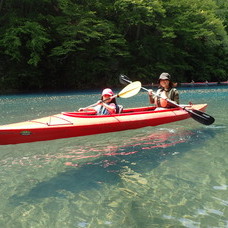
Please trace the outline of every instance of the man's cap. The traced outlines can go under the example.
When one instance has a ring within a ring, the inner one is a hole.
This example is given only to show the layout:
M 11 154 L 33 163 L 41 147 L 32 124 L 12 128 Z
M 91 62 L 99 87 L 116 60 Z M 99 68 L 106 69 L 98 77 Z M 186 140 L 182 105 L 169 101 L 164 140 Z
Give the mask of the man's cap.
M 167 73 L 162 73 L 159 77 L 158 81 L 159 80 L 170 80 L 171 78 L 171 76 Z

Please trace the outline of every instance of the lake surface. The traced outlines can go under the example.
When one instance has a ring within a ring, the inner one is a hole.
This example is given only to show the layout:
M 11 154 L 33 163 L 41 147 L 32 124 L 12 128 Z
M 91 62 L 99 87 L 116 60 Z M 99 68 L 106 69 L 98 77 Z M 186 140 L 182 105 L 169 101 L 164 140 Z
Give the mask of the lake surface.
M 213 125 L 205 126 L 191 119 L 169 124 L 128 131 L 34 143 L 0 146 L 0 227 L 9 228 L 74 228 L 104 228 L 108 227 L 119 228 L 188 227 L 228 227 L 228 136 L 228 86 L 223 86 L 213 87 L 179 89 L 182 104 L 186 104 L 190 101 L 194 103 L 208 103 L 207 113 L 213 116 L 216 120 Z M 100 98 L 99 91 L 80 92 L 0 96 L 1 113 L 0 120 L 0 125 L 33 119 L 66 111 L 73 111 L 77 109 L 94 103 Z M 136 96 L 126 99 L 118 98 L 118 103 L 128 107 L 145 106 L 149 104 L 146 92 L 140 92 Z

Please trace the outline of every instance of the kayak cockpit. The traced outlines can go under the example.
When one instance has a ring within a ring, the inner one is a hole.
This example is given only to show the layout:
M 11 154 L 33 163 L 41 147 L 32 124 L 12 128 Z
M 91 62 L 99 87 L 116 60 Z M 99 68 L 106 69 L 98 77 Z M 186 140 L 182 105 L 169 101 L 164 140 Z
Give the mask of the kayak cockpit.
M 149 112 L 155 112 L 156 106 L 150 106 L 148 107 L 130 108 L 124 109 L 119 113 L 108 115 L 96 115 L 96 113 L 95 111 L 91 111 L 75 112 L 62 112 L 63 115 L 73 117 L 89 118 L 94 117 L 108 117 L 112 116 L 112 117 L 116 116 L 133 115 L 141 114 L 145 113 L 145 114 Z M 179 110 L 179 108 L 171 108 L 157 111 L 156 112 L 163 112 Z

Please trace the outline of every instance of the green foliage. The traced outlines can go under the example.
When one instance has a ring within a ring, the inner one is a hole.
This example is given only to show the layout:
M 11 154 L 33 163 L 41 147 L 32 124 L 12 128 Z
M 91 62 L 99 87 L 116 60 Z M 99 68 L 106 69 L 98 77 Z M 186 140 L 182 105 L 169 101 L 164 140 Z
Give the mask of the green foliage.
M 59 0 L 55 1 L 47 0 L 20 0 L 10 0 L 6 1 L 2 0 L 0 6 L 0 21 L 1 25 L 0 30 L 0 88 L 19 89 L 56 89 L 101 88 L 105 86 L 117 86 L 119 73 L 129 74 L 136 79 L 140 79 L 145 83 L 156 82 L 159 74 L 165 71 L 173 75 L 174 80 L 178 81 L 227 80 L 228 64 L 228 37 L 227 33 L 228 23 L 228 5 L 227 0 L 133 0 Z
M 31 22 L 27 21 L 21 25 L 17 27 L 12 27 L 6 30 L 4 34 L 1 37 L 0 43 L 0 47 L 2 47 L 4 51 L 4 54 L 9 55 L 13 60 L 17 60 L 18 62 L 23 61 L 24 58 L 28 59 L 27 62 L 32 65 L 37 66 L 41 59 L 42 54 L 44 54 L 45 45 L 49 42 L 50 42 L 50 39 L 48 39 L 48 35 L 45 31 L 44 28 L 37 23 L 35 22 Z

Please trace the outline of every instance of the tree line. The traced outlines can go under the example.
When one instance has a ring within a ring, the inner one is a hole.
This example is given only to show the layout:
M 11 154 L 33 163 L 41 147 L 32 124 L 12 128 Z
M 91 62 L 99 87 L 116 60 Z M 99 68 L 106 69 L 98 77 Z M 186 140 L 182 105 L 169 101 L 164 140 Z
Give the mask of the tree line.
M 0 0 L 0 91 L 17 90 L 46 90 L 59 89 L 63 90 L 74 89 L 101 88 L 105 86 L 119 86 L 118 75 L 122 72 L 134 79 L 147 83 L 155 82 L 161 72 L 169 72 L 175 82 L 204 81 L 220 81 L 227 80 L 228 64 L 228 0 L 223 0 L 92 0 Z

